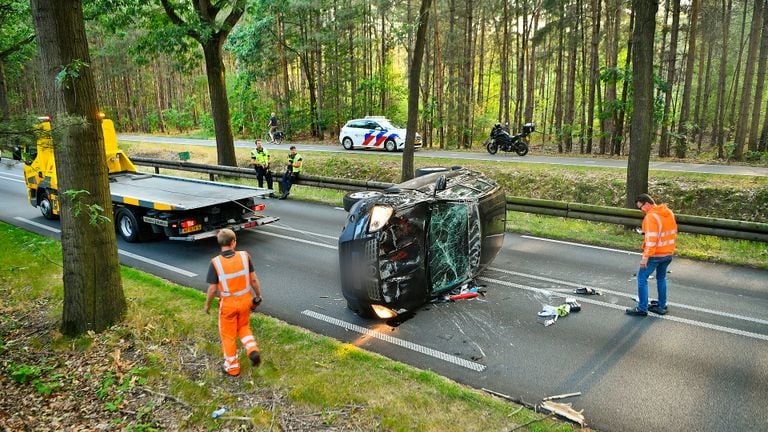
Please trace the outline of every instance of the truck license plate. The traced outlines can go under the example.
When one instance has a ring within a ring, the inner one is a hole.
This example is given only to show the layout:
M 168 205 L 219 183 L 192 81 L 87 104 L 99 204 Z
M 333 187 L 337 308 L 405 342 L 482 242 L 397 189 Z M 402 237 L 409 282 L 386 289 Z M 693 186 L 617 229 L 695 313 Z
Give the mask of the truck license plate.
M 186 228 L 182 228 L 181 231 L 182 234 L 185 234 L 193 232 L 199 231 L 202 229 L 202 225 L 197 225 L 190 227 Z

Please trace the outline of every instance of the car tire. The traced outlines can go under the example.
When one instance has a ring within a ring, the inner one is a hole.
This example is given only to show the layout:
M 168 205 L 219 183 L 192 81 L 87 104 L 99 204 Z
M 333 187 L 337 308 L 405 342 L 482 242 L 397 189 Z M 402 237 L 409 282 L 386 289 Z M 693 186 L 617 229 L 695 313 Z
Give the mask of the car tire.
M 353 143 L 351 138 L 347 137 L 345 137 L 342 141 L 342 147 L 346 150 L 351 150 L 354 148 Z
M 58 219 L 58 215 L 54 214 L 53 209 L 53 205 L 49 195 L 45 190 L 39 198 L 38 203 L 38 207 L 40 210 L 43 217 L 48 220 L 53 220 Z
M 420 177 L 426 175 L 441 172 L 445 172 L 449 171 L 449 169 L 445 167 L 422 167 L 424 168 L 420 168 L 416 169 L 415 175 L 416 177 Z
M 115 219 L 115 223 L 119 234 L 128 242 L 132 243 L 146 241 L 152 237 L 152 233 L 147 224 L 139 220 L 135 214 L 129 208 L 121 208 L 116 212 Z
M 363 199 L 371 198 L 381 196 L 383 192 L 375 191 L 358 191 L 347 193 L 343 198 L 343 207 L 345 211 L 349 212 L 352 207 L 359 201 Z
M 387 152 L 394 152 L 397 150 L 397 146 L 396 142 L 392 139 L 385 140 L 384 147 Z

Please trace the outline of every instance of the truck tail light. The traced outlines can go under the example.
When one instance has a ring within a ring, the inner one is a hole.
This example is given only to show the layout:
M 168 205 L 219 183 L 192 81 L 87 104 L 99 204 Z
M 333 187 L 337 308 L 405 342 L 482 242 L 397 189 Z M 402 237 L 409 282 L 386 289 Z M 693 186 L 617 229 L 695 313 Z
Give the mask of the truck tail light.
M 191 219 L 190 220 L 186 220 L 180 223 L 181 228 L 189 228 L 194 226 L 198 224 L 197 223 L 195 220 Z
M 252 206 L 252 210 L 255 212 L 259 212 L 264 210 L 266 207 L 266 205 L 264 204 L 257 204 Z

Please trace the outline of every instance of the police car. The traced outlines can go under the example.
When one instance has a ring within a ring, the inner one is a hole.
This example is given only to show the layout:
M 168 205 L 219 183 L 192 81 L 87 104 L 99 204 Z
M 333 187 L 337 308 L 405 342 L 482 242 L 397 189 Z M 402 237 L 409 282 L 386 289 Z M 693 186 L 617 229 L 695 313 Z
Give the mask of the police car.
M 368 116 L 361 119 L 356 119 L 348 121 L 342 128 L 339 135 L 339 141 L 345 150 L 351 150 L 355 148 L 377 148 L 392 152 L 404 149 L 405 143 L 406 129 L 395 126 L 391 121 L 384 117 L 378 116 Z M 417 132 L 415 135 L 415 147 L 421 147 L 421 137 Z

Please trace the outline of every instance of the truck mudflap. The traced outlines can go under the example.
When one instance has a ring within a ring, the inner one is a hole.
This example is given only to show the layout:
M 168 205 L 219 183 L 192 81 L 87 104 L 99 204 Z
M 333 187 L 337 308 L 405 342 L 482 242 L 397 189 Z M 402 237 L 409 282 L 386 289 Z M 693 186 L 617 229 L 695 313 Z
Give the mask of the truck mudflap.
M 273 223 L 279 221 L 280 217 L 265 216 L 261 216 L 242 223 L 234 224 L 224 227 L 235 231 Z M 169 240 L 191 241 L 195 241 L 208 238 L 215 237 L 219 230 L 218 229 L 208 231 L 184 236 L 178 236 L 168 237 Z

